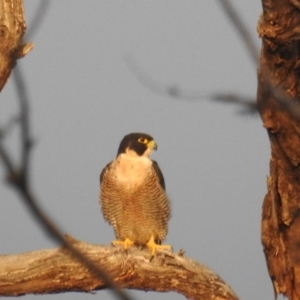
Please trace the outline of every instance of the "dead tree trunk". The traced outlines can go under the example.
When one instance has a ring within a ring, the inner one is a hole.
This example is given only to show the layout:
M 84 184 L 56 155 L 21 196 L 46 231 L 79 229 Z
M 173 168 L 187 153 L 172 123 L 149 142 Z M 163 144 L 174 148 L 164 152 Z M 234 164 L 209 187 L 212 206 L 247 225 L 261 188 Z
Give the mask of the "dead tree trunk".
M 268 178 L 268 191 L 263 202 L 262 225 L 262 241 L 270 277 L 273 283 L 275 293 L 284 295 L 290 299 L 296 300 L 300 299 L 300 115 L 297 111 L 300 97 L 300 87 L 299 80 L 300 70 L 299 49 L 300 27 L 300 2 L 292 0 L 262 0 L 263 12 L 258 27 L 259 34 L 262 38 L 262 47 L 258 77 L 258 106 L 264 126 L 268 131 L 271 147 L 270 174 Z

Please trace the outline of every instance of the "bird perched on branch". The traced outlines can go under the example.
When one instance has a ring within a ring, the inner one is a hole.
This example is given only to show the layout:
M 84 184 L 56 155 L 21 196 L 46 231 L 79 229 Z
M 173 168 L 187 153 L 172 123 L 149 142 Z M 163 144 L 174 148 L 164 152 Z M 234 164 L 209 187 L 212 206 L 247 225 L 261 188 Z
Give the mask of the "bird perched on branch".
M 170 204 L 167 196 L 165 192 L 165 182 L 161 171 L 157 163 L 149 158 L 153 150 L 157 150 L 157 145 L 150 135 L 143 133 L 132 133 L 125 136 L 120 143 L 116 159 L 110 162 L 102 171 L 100 177 L 100 202 L 103 214 L 105 220 L 109 222 L 113 227 L 117 240 L 112 242 L 113 245 L 121 245 L 126 249 L 131 246 L 147 246 L 151 251 L 152 257 L 158 249 L 171 249 L 170 245 L 160 245 L 165 238 L 168 230 L 168 223 L 170 216 Z

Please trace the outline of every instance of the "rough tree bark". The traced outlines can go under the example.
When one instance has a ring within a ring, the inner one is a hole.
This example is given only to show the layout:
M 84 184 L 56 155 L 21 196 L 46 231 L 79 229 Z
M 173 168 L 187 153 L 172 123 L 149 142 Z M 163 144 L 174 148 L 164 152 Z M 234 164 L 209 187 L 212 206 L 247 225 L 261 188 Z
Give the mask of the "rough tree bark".
M 228 285 L 219 277 L 206 267 L 180 254 L 164 252 L 159 253 L 149 262 L 150 254 L 148 250 L 141 251 L 136 248 L 129 249 L 127 253 L 120 248 L 97 246 L 73 240 L 75 246 L 96 264 L 100 264 L 115 280 L 122 287 L 151 291 L 175 291 L 184 295 L 189 299 L 237 300 L 238 298 Z M 58 248 L 13 255 L 0 255 L 0 296 L 13 296 L 31 293 L 39 294 L 64 292 L 69 291 L 78 291 L 85 292 L 106 288 L 104 282 L 91 274 L 87 269 L 70 256 L 64 248 Z
M 300 118 L 294 115 L 288 104 L 299 103 L 300 89 L 299 79 L 300 71 L 299 49 L 300 15 L 300 2 L 296 0 L 262 0 L 263 12 L 258 27 L 259 34 L 262 38 L 262 47 L 258 77 L 258 105 L 263 123 L 268 132 L 271 146 L 270 174 L 268 178 L 268 191 L 263 202 L 262 225 L 262 240 L 270 277 L 273 283 L 275 294 L 283 294 L 291 300 L 300 300 L 300 164 Z
M 5 84 L 10 74 L 12 69 L 15 65 L 17 59 L 25 56 L 32 48 L 34 44 L 28 43 L 23 43 L 22 39 L 26 29 L 24 14 L 23 0 L 0 0 L 0 92 Z

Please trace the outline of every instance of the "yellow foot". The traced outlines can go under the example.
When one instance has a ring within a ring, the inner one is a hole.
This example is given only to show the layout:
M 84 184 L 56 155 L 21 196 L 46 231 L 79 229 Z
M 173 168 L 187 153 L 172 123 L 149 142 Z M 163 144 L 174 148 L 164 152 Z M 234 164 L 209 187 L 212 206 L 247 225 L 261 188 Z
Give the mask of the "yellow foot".
M 134 244 L 130 239 L 126 238 L 124 241 L 116 240 L 115 240 L 110 243 L 114 246 L 123 246 L 125 250 L 134 245 Z
M 172 246 L 170 245 L 159 245 L 155 243 L 153 235 L 151 235 L 151 237 L 147 243 L 146 245 L 151 251 L 151 256 L 152 258 L 155 254 L 157 250 L 170 250 L 170 251 L 172 250 Z

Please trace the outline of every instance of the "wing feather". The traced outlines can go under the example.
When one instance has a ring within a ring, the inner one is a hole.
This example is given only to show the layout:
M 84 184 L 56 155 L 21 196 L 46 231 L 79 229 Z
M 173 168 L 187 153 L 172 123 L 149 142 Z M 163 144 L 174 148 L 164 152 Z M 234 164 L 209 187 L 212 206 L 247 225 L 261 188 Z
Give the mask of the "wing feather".
M 112 161 L 106 165 L 102 170 L 100 174 L 100 186 L 101 184 L 102 183 L 105 172 L 108 170 L 112 163 Z
M 158 178 L 160 185 L 165 192 L 165 181 L 162 173 L 157 162 L 153 160 L 152 161 L 152 167 L 155 173 Z

